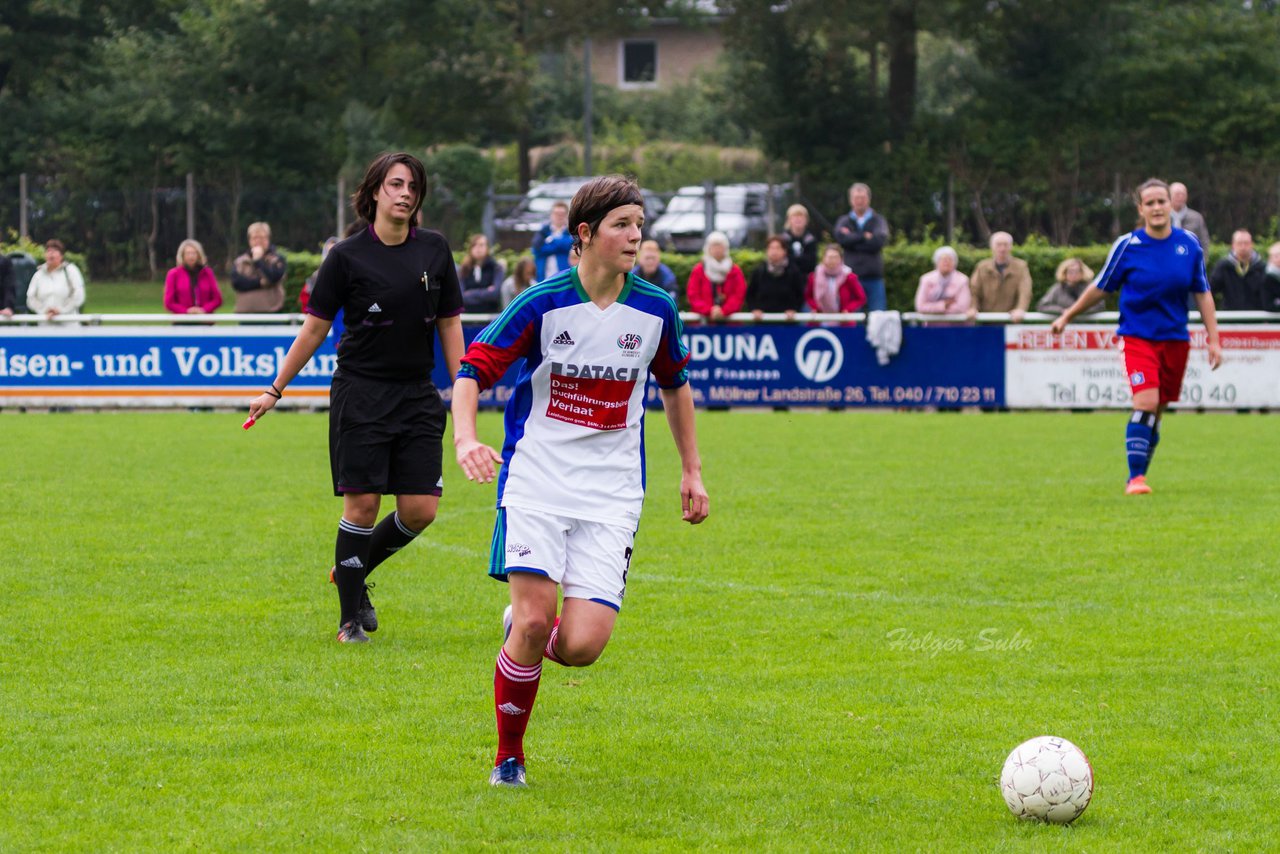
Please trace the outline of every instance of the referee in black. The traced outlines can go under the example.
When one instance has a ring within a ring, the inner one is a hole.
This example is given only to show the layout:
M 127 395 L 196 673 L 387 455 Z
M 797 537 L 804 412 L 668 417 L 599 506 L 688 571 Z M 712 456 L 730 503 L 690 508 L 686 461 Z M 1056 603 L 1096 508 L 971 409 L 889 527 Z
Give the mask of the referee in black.
M 335 245 L 318 270 L 303 327 L 288 352 L 272 386 L 250 402 L 250 418 L 257 419 L 274 407 L 286 388 L 324 340 L 339 309 L 343 309 L 346 329 L 337 345 L 338 360 L 330 391 L 330 459 L 335 494 L 344 500 L 330 579 L 337 585 L 341 608 L 339 642 L 365 642 L 378 625 L 365 580 L 372 570 L 411 541 L 435 519 L 442 490 L 442 445 L 447 411 L 430 378 L 434 362 L 434 336 L 437 329 L 450 377 L 455 377 L 465 348 L 460 318 L 464 305 L 452 255 L 442 234 L 412 226 L 422 202 L 426 176 L 421 161 L 406 153 L 380 155 L 369 167 L 353 198 L 354 211 L 370 225 Z M 376 522 L 383 494 L 396 495 L 396 511 Z

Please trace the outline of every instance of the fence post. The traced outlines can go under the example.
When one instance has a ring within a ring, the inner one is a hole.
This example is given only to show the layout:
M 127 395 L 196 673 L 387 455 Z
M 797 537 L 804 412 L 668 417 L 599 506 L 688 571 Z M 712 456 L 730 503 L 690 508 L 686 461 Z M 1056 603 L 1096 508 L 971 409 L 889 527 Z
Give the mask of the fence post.
M 947 179 L 946 226 L 945 241 L 947 245 L 953 245 L 953 240 L 955 225 L 954 184 L 954 175 L 949 170 Z
M 704 245 L 708 235 L 715 230 L 715 218 L 716 210 L 715 187 L 714 182 L 708 180 L 703 182 L 704 198 L 704 220 L 703 239 Z
M 186 207 L 187 239 L 195 240 L 195 188 L 194 175 L 191 171 L 186 174 Z
M 494 184 L 490 181 L 485 192 L 485 202 L 482 213 L 481 231 L 485 236 L 487 241 L 492 245 L 496 242 L 495 231 L 495 217 Z
M 28 210 L 29 205 L 28 192 L 28 176 L 26 172 L 20 173 L 19 180 L 19 232 L 20 236 L 24 241 L 29 239 L 29 233 Z
M 343 175 L 339 174 L 337 178 L 336 193 L 337 193 L 336 204 L 336 230 L 335 234 L 340 240 L 346 231 L 346 202 L 345 179 Z
M 593 112 L 593 92 L 591 64 L 592 40 L 589 36 L 584 39 L 584 92 L 583 96 L 584 116 L 584 149 L 583 174 L 587 177 L 593 177 L 592 136 Z

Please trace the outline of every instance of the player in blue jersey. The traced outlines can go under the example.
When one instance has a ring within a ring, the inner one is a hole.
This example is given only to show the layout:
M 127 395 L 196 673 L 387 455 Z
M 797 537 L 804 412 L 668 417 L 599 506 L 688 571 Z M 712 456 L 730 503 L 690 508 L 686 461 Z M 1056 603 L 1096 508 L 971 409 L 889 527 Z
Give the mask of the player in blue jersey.
M 1107 293 L 1120 291 L 1120 323 L 1116 333 L 1121 337 L 1126 371 L 1133 393 L 1133 410 L 1125 433 L 1129 472 L 1126 494 L 1150 494 L 1145 475 L 1159 439 L 1160 420 L 1169 402 L 1178 401 L 1190 347 L 1188 328 L 1188 293 L 1194 298 L 1208 336 L 1208 361 L 1214 371 L 1221 365 L 1222 355 L 1213 300 L 1205 274 L 1202 246 L 1192 233 L 1172 226 L 1169 187 L 1162 180 L 1150 179 L 1139 186 L 1135 197 L 1143 226 L 1115 240 L 1103 270 L 1083 295 L 1052 324 L 1052 333 L 1061 334 L 1071 319 L 1105 298 Z
M 703 484 L 680 320 L 670 294 L 633 274 L 643 219 L 643 199 L 635 183 L 616 175 L 590 180 L 573 196 L 568 226 L 582 262 L 523 292 L 469 345 L 455 383 L 452 406 L 457 461 L 470 481 L 491 482 L 496 461 L 504 464 L 498 482 L 498 512 L 492 545 L 489 575 L 509 584 L 511 604 L 504 616 L 504 642 L 496 661 L 494 687 L 498 748 L 490 783 L 501 786 L 525 785 L 523 738 L 538 690 L 543 658 L 564 666 L 588 666 L 596 660 L 610 638 L 622 601 L 645 488 L 643 419 L 648 375 L 655 377 L 681 464 L 680 500 L 683 520 L 696 525 L 707 517 L 709 501 Z M 501 456 L 476 438 L 477 397 L 522 358 L 516 389 L 506 408 L 506 437 Z M 558 589 L 564 593 L 557 620 Z

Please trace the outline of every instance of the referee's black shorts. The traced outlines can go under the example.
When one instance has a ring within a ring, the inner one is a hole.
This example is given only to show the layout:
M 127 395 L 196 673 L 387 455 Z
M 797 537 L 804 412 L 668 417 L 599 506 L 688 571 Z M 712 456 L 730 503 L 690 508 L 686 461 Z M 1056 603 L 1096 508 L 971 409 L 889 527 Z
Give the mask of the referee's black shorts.
M 335 496 L 356 493 L 442 495 L 442 445 L 447 413 L 437 390 L 430 381 L 409 384 L 380 381 L 337 374 L 332 381 L 330 395 L 330 457 Z

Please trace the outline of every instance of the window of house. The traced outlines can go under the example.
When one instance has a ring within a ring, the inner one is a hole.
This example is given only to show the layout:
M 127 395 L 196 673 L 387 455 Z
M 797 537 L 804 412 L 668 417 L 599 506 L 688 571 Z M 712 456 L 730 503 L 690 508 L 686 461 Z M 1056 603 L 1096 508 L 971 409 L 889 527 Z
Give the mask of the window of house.
M 620 85 L 624 87 L 651 87 L 657 85 L 657 41 L 647 40 L 645 41 L 624 41 L 622 45 Z

